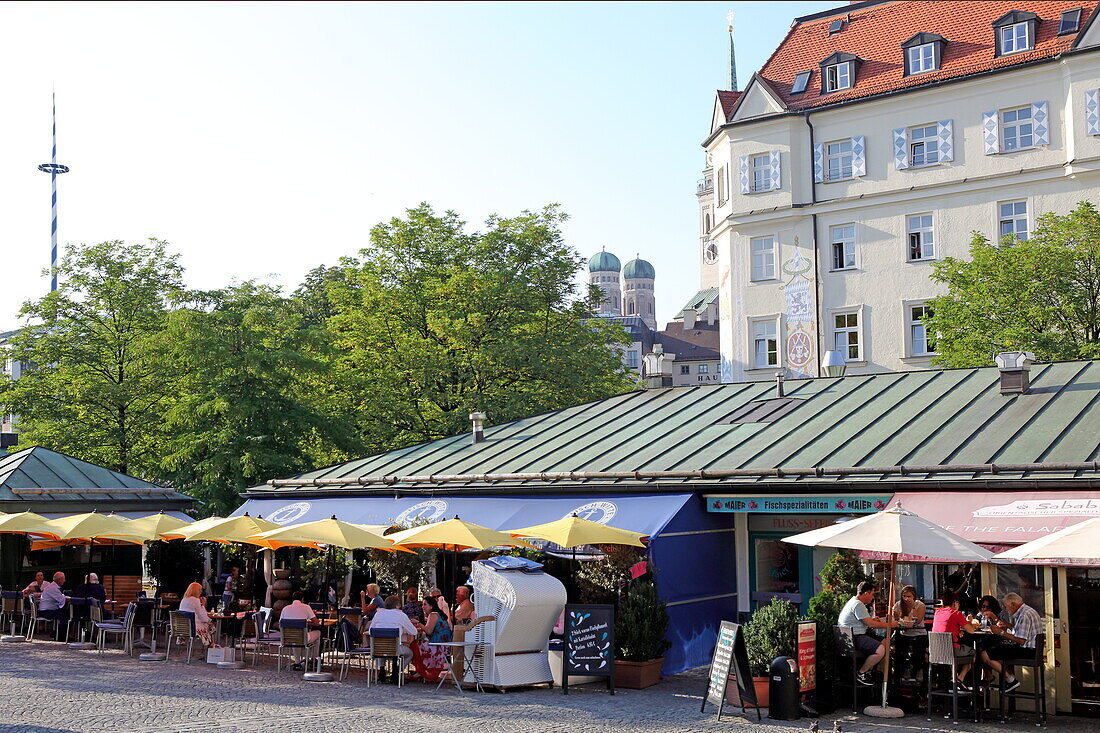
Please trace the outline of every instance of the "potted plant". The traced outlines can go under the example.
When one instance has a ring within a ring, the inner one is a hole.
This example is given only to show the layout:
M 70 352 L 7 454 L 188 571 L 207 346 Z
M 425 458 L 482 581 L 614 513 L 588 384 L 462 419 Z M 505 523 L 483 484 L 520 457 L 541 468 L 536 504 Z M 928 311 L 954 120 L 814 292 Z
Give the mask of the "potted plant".
M 643 689 L 659 682 L 664 652 L 672 645 L 664 639 L 670 620 L 665 603 L 658 597 L 655 585 L 651 582 L 637 582 L 629 589 L 620 603 L 615 622 L 616 661 L 614 677 L 616 686 L 631 689 Z
M 757 608 L 744 630 L 744 636 L 750 671 L 756 692 L 757 702 L 760 707 L 767 707 L 769 700 L 768 686 L 770 665 L 776 657 L 795 657 L 795 626 L 799 619 L 798 609 L 793 603 L 779 598 L 773 598 L 770 603 Z

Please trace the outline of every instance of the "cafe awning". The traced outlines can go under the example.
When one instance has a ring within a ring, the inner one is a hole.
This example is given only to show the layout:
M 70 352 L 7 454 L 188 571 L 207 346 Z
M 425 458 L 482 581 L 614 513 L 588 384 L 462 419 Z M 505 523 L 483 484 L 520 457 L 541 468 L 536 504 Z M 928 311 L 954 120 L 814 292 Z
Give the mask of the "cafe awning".
M 968 540 L 986 545 L 1011 545 L 1020 544 L 1042 537 L 1088 518 L 1100 516 L 1100 492 L 1081 491 L 1005 492 L 942 492 L 900 492 L 895 494 L 894 502 Z
M 592 495 L 557 497 L 528 497 L 494 496 L 489 497 L 451 496 L 437 498 L 413 497 L 340 497 L 307 499 L 292 497 L 274 499 L 250 498 L 233 515 L 248 513 L 282 525 L 313 521 L 334 516 L 343 521 L 367 524 L 409 524 L 420 521 L 432 522 L 457 516 L 496 530 L 511 529 L 558 520 L 573 514 L 611 526 L 653 536 L 657 535 L 693 495 L 687 493 L 662 495 Z

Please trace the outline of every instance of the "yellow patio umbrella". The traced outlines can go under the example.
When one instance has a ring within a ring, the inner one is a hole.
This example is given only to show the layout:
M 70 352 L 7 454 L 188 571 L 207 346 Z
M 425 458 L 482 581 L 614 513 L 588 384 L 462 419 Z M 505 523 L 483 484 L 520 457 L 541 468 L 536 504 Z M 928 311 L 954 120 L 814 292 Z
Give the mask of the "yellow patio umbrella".
M 563 548 L 573 548 L 583 545 L 611 544 L 644 547 L 642 540 L 646 535 L 605 525 L 573 515 L 553 522 L 506 531 L 515 537 L 526 537 L 543 539 L 554 543 Z
M 193 524 L 190 520 L 174 517 L 163 512 L 131 520 L 127 528 L 126 537 L 139 538 L 143 541 L 149 541 L 160 540 L 167 534 L 189 527 Z M 119 535 L 111 534 L 105 536 L 114 537 Z
M 133 536 L 101 536 L 90 538 L 44 539 L 32 539 L 31 550 L 38 550 L 58 547 L 73 546 L 133 545 L 140 545 L 145 542 L 144 538 Z
M 199 522 L 172 532 L 181 534 L 185 541 L 212 541 L 226 543 L 241 543 L 254 545 L 267 549 L 276 549 L 284 545 L 264 539 L 257 539 L 253 537 L 265 531 L 281 528 L 276 524 L 258 517 L 252 517 L 246 513 L 240 516 L 224 518 L 199 527 Z
M 484 549 L 497 546 L 515 546 L 530 547 L 532 546 L 508 534 L 456 518 L 409 529 L 385 536 L 396 545 L 411 547 L 431 547 L 454 550 L 471 548 L 476 549 Z
M 49 536 L 56 540 L 84 539 L 84 543 L 106 535 L 130 536 L 129 526 L 130 520 L 113 514 L 103 514 L 93 511 L 85 513 L 66 516 L 44 521 L 29 530 L 32 534 Z
M 394 546 L 391 540 L 367 529 L 364 526 L 341 521 L 332 515 L 332 518 L 281 527 L 253 535 L 250 539 L 265 541 L 271 543 L 272 548 L 294 546 L 314 547 L 319 544 L 340 547 L 346 549 L 360 549 L 367 548 L 390 549 Z
M 224 517 L 216 516 L 211 516 L 174 529 L 170 529 L 162 533 L 161 537 L 166 540 L 177 539 L 183 539 L 185 536 L 184 529 L 195 532 L 213 526 L 225 519 Z
M 39 526 L 49 520 L 38 514 L 27 511 L 22 512 L 0 515 L 0 533 L 14 533 L 21 534 L 32 532 Z

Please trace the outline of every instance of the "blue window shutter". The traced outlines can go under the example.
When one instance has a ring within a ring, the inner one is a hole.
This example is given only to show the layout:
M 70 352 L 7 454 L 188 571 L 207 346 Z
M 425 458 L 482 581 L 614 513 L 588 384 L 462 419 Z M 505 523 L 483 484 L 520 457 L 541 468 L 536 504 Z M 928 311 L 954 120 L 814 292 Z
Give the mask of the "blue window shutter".
M 953 131 L 952 120 L 944 120 L 937 123 L 937 135 L 939 158 L 940 162 L 953 161 Z
M 772 190 L 779 190 L 781 187 L 781 162 L 780 151 L 773 149 L 770 153 L 770 162 L 772 185 Z
M 894 163 L 895 169 L 900 170 L 909 168 L 909 164 L 907 148 L 907 132 L 906 128 L 893 129 L 893 141 Z
M 983 129 L 984 151 L 984 155 L 995 155 L 999 153 L 999 114 L 995 109 L 994 111 L 984 112 L 982 125 Z
M 1085 118 L 1086 134 L 1090 136 L 1100 135 L 1100 89 L 1085 90 Z
M 851 137 L 851 143 L 853 158 L 852 165 L 853 177 L 861 177 L 866 175 L 865 150 L 865 139 L 863 135 Z
M 1049 145 L 1050 141 L 1049 136 L 1049 118 L 1047 101 L 1031 104 L 1031 110 L 1033 123 L 1034 143 L 1036 146 Z
M 746 194 L 750 193 L 749 174 L 749 156 L 740 156 L 739 160 L 740 170 L 740 194 Z
M 824 145 L 820 143 L 815 143 L 813 149 L 814 182 L 820 183 L 824 181 Z

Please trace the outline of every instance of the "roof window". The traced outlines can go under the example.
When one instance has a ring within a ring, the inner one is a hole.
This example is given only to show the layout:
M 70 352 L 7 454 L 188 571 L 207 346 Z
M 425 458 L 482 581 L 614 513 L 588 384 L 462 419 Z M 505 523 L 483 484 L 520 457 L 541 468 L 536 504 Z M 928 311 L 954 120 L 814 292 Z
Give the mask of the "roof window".
M 1013 10 L 1003 15 L 992 23 L 995 32 L 996 56 L 1008 55 L 1034 49 L 1039 17 L 1034 13 Z
M 1079 28 L 1080 19 L 1082 10 L 1081 8 L 1074 9 L 1063 11 L 1061 15 L 1058 33 L 1060 35 L 1076 32 Z
M 832 35 L 840 32 L 843 28 L 845 24 L 845 18 L 839 18 L 834 20 L 833 20 L 829 27 L 828 31 L 829 35 Z
M 794 409 L 805 400 L 794 398 L 777 398 L 749 402 L 741 406 L 725 417 L 717 421 L 718 424 L 767 423 L 773 422 Z
M 812 71 L 802 71 L 797 73 L 791 87 L 791 94 L 805 93 Z

